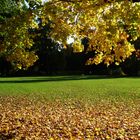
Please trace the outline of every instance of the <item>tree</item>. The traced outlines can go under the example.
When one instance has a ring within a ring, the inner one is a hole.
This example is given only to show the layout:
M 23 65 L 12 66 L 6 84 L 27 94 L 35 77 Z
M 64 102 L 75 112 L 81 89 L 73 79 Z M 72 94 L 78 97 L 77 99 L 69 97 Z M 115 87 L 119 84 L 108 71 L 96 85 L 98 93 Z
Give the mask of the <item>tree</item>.
M 26 69 L 32 65 L 37 59 L 37 55 L 35 55 L 35 53 L 32 49 L 33 41 L 31 35 L 29 31 L 30 28 L 35 28 L 36 24 L 37 24 L 34 19 L 35 19 L 35 15 L 36 16 L 32 9 L 34 8 L 32 7 L 28 7 L 29 5 L 27 6 L 24 0 L 14 0 L 9 1 L 5 0 L 7 1 L 3 1 L 3 9 L 1 12 L 3 19 L 1 22 L 0 29 L 0 35 L 1 39 L 0 44 L 0 53 L 1 57 L 5 57 L 6 60 L 10 62 L 16 69 Z
M 103 62 L 107 65 L 114 63 L 118 65 L 130 56 L 131 56 L 135 49 L 132 41 L 136 40 L 140 35 L 140 3 L 133 3 L 132 1 L 124 0 L 117 0 L 113 1 L 109 0 L 110 1 L 96 0 L 91 1 L 89 0 L 54 0 L 46 3 L 42 10 L 42 19 L 44 19 L 44 23 L 46 23 L 47 19 L 52 21 L 52 27 L 53 27 L 51 36 L 57 40 L 66 44 L 67 37 L 72 36 L 75 40 L 73 47 L 77 50 L 82 51 L 83 47 L 80 42 L 82 38 L 87 37 L 89 40 L 89 44 L 88 51 L 93 50 L 95 51 L 95 56 L 87 61 L 87 64 L 94 64 L 92 63 L 98 64 Z
M 13 16 L 4 23 L 0 28 L 4 33 L 4 40 L 1 42 L 0 49 L 1 54 L 5 54 L 7 60 L 11 62 L 15 67 L 22 68 L 27 68 L 32 65 L 38 59 L 32 47 L 33 45 L 33 37 L 28 30 L 38 28 L 36 18 L 41 18 L 42 20 L 43 26 L 51 22 L 51 32 L 49 36 L 56 41 L 61 42 L 65 47 L 67 43 L 67 38 L 71 36 L 74 40 L 73 47 L 75 52 L 80 52 L 84 51 L 84 47 L 81 43 L 81 39 L 86 37 L 89 41 L 87 51 L 94 51 L 94 56 L 88 60 L 86 64 L 98 64 L 103 62 L 107 65 L 114 63 L 118 65 L 132 55 L 135 50 L 133 43 L 140 35 L 140 4 L 129 0 L 51 0 L 47 1 L 43 6 L 40 0 L 37 1 L 33 0 L 26 0 L 29 7 L 24 11 L 22 3 L 26 1 L 23 0 L 18 0 L 20 11 L 19 15 Z
M 59 71 L 63 71 L 65 68 L 65 60 L 66 62 L 65 56 L 65 52 L 63 46 L 54 40 L 49 37 L 49 32 L 51 31 L 50 24 L 49 22 L 46 26 L 42 26 L 42 20 L 40 19 L 38 19 L 39 28 L 35 30 L 32 30 L 32 34 L 36 34 L 36 37 L 32 40 L 34 41 L 34 45 L 33 45 L 36 51 L 36 53 L 39 59 L 36 62 L 33 67 L 32 67 L 28 70 L 41 74 L 55 74 Z
M 4 29 L 2 29 L 3 26 L 1 25 L 4 25 L 7 20 L 13 16 L 17 15 L 19 11 L 18 5 L 15 0 L 1 0 L 0 3 L 0 29 L 1 27 L 0 34 L 0 46 L 1 46 L 4 40 L 4 34 L 6 33 Z M 2 46 L 0 49 L 2 52 L 0 54 L 0 75 L 4 75 L 2 76 L 6 75 L 11 72 L 12 68 L 11 65 L 6 59 L 5 55 L 2 54 L 4 54 L 2 50 Z

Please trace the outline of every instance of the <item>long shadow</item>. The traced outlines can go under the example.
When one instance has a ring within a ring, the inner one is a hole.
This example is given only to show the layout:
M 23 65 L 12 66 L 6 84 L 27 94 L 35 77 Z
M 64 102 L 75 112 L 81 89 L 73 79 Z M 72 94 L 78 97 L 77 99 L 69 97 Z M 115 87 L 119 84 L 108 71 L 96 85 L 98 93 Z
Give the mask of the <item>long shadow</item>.
M 7 81 L 6 79 L 8 78 L 2 78 L 2 81 L 0 78 L 0 83 L 31 83 L 44 82 L 48 82 L 59 81 L 57 82 L 61 81 L 65 81 L 76 80 L 84 80 L 99 79 L 105 79 L 118 78 L 122 78 L 124 77 L 119 77 L 115 76 L 117 77 L 108 76 L 104 75 L 106 76 L 99 76 L 91 75 L 85 76 L 87 75 L 81 76 L 83 75 L 79 76 L 76 75 L 72 76 L 61 76 L 53 77 L 55 76 L 45 77 L 46 76 L 42 77 L 20 77 L 20 79 L 16 79 L 16 80 L 13 79 L 18 77 L 11 78 L 11 80 L 9 80 L 9 77 Z

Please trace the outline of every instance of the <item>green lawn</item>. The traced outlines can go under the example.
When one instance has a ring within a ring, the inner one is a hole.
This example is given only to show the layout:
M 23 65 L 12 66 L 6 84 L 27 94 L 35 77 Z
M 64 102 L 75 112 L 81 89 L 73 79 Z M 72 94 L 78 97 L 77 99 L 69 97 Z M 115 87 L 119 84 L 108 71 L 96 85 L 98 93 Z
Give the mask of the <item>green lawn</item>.
M 90 99 L 91 101 L 110 100 L 130 100 L 128 99 L 135 100 L 139 100 L 140 98 L 140 78 L 112 78 L 93 76 L 56 76 L 48 77 L 42 76 L 44 77 L 24 77 L 0 78 L 0 96 L 5 95 L 13 95 L 18 96 L 23 95 L 31 97 L 37 97 L 51 99 L 58 99 L 56 98 L 65 99 L 83 99 L 86 101 Z
M 140 124 L 140 78 L 111 78 L 95 76 L 59 76 L 57 77 L 26 77 L 4 78 L 0 78 L 0 114 L 2 114 L 0 117 L 0 139 L 33 139 L 46 140 L 69 139 L 73 140 L 78 139 L 82 140 L 86 139 L 90 140 L 97 139 L 106 139 L 113 140 L 130 139 L 136 140 L 140 139 L 140 130 L 139 132 Z

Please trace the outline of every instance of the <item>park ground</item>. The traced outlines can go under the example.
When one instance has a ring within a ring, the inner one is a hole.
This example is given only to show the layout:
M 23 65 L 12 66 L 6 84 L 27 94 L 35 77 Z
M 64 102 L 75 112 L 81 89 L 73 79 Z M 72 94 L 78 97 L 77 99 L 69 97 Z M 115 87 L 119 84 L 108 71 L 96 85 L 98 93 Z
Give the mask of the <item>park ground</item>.
M 132 77 L 127 77 L 117 78 L 102 76 L 90 76 L 83 75 L 79 76 L 73 76 L 31 77 L 18 77 L 0 78 L 0 140 L 9 139 L 27 139 L 44 140 L 48 139 L 52 140 L 59 139 L 65 140 L 69 139 L 74 140 L 100 140 L 104 139 L 117 140 L 130 140 L 128 139 L 136 140 L 140 140 L 140 78 Z

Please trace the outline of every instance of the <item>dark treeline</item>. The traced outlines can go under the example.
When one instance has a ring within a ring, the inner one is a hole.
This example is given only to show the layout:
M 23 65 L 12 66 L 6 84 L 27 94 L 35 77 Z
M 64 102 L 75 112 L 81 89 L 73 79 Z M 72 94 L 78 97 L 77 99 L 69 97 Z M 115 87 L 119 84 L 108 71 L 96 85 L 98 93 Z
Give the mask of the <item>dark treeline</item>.
M 39 58 L 35 64 L 33 66 L 26 70 L 20 70 L 16 71 L 11 65 L 10 63 L 5 60 L 5 58 L 0 57 L 0 75 L 3 76 L 24 76 L 29 75 L 27 76 L 42 75 L 70 75 L 83 74 L 87 74 L 92 75 L 90 74 L 101 75 L 108 75 L 119 76 L 123 75 L 134 76 L 140 75 L 140 60 L 137 59 L 135 55 L 133 55 L 124 62 L 117 66 L 113 64 L 107 67 L 106 65 L 102 63 L 98 65 L 92 64 L 94 65 L 85 65 L 86 62 L 89 58 L 94 56 L 94 52 L 86 52 L 88 41 L 87 39 L 83 39 L 82 42 L 84 45 L 84 50 L 83 52 L 75 53 L 73 51 L 72 44 L 68 45 L 66 49 L 60 44 L 56 42 L 47 36 L 46 37 L 46 33 L 49 31 L 47 26 L 41 28 L 37 31 L 35 31 L 35 32 L 40 35 L 35 38 L 34 50 L 36 48 L 36 52 Z M 135 41 L 135 47 L 139 47 L 140 40 Z
M 7 62 L 5 58 L 1 56 L 0 59 L 0 76 L 24 76 L 29 75 L 27 76 L 40 75 L 70 75 L 79 74 L 83 74 L 110 75 L 126 75 L 135 76 L 140 75 L 140 60 L 135 56 L 137 55 L 133 55 L 124 62 L 117 66 L 115 64 L 111 64 L 111 65 L 107 67 L 106 65 L 102 63 L 98 65 L 92 64 L 94 65 L 85 65 L 87 60 L 90 58 L 94 57 L 94 51 L 86 51 L 88 47 L 88 40 L 89 39 L 85 38 L 81 41 L 84 46 L 84 51 L 82 52 L 74 53 L 73 51 L 72 44 L 68 45 L 67 44 L 67 48 L 65 48 L 60 44 L 49 37 L 48 35 L 51 29 L 48 23 L 45 27 L 41 25 L 41 20 L 40 22 L 40 28 L 37 30 L 30 30 L 31 34 L 36 34 L 36 38 L 35 36 L 34 41 L 35 42 L 33 48 L 36 52 L 39 58 L 35 63 L 33 66 L 26 70 L 16 70 L 12 67 L 11 63 Z M 134 44 L 136 49 L 139 49 L 140 39 L 138 39 Z

